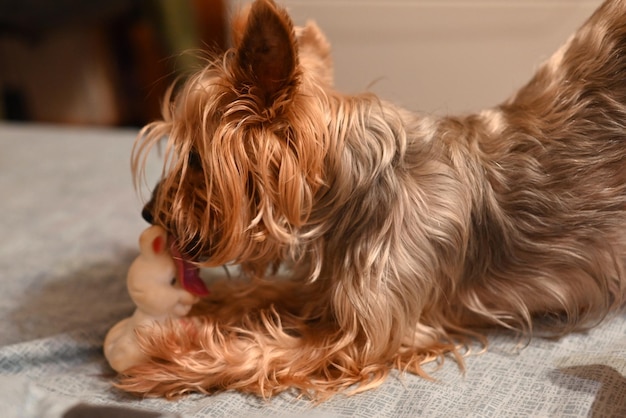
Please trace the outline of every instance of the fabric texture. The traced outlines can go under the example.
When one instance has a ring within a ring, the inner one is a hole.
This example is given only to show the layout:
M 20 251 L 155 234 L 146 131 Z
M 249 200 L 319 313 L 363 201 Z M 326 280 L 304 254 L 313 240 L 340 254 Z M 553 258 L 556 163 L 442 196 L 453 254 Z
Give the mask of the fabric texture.
M 552 417 L 626 417 L 626 314 L 616 315 L 589 332 L 571 335 L 556 341 L 537 338 L 525 342 L 503 332 L 492 332 L 488 350 L 481 354 L 478 346 L 466 359 L 465 373 L 451 358 L 438 368 L 431 364 L 432 382 L 412 375 L 393 373 L 381 388 L 353 396 L 338 396 L 318 406 L 289 392 L 267 400 L 232 392 L 210 396 L 192 395 L 176 401 L 132 398 L 111 386 L 114 376 L 102 355 L 102 342 L 108 329 L 135 309 L 125 290 L 126 270 L 138 252 L 137 239 L 146 225 L 140 217 L 142 199 L 134 190 L 130 170 L 130 154 L 136 131 L 66 128 L 47 126 L 0 124 L 0 287 L 0 415 L 7 418 L 104 416 L 225 417 L 241 416 L 314 417 L 486 417 L 517 416 Z M 162 168 L 157 154 L 148 163 L 148 178 L 155 183 Z

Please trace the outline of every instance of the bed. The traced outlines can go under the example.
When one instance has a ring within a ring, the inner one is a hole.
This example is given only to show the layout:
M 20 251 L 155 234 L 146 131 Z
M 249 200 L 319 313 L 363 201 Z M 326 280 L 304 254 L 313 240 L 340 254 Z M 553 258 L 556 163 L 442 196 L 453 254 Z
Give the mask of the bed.
M 133 398 L 113 388 L 114 375 L 102 355 L 102 342 L 108 328 L 135 309 L 125 290 L 125 272 L 137 252 L 137 238 L 146 225 L 140 216 L 141 196 L 134 190 L 130 170 L 130 154 L 136 130 L 71 128 L 42 125 L 0 124 L 0 281 L 0 414 L 4 417 L 213 417 L 300 416 L 323 417 L 490 417 L 513 416 L 555 417 L 626 417 L 626 314 L 616 315 L 589 332 L 571 335 L 556 341 L 541 339 L 522 341 L 504 332 L 492 332 L 488 351 L 481 353 L 478 346 L 467 358 L 464 373 L 451 358 L 438 367 L 431 365 L 433 381 L 394 372 L 381 388 L 349 397 L 340 395 L 318 406 L 289 392 L 268 400 L 229 391 L 211 396 L 192 395 L 176 401 Z M 155 180 L 161 169 L 157 154 L 148 162 L 148 178 Z

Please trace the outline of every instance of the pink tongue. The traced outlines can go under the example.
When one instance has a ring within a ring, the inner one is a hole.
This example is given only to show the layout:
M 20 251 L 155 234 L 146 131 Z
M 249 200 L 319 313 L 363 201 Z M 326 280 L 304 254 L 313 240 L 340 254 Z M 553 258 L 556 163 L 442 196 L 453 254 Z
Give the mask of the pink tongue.
M 210 293 L 206 286 L 199 275 L 199 268 L 184 259 L 173 244 L 171 250 L 178 272 L 178 276 L 184 289 L 193 294 L 199 296 L 208 296 Z
M 199 275 L 199 269 L 192 264 L 183 260 L 179 269 L 181 279 L 181 283 L 184 289 L 191 293 L 195 295 L 202 296 L 208 296 L 210 292 L 209 291 Z

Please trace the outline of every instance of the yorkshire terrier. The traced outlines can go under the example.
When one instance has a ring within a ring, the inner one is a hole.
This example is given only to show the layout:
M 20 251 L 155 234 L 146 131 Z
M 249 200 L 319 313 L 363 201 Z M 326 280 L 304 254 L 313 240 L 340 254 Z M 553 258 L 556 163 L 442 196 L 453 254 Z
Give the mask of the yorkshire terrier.
M 624 306 L 626 292 L 626 0 L 608 0 L 536 73 L 530 82 L 503 104 L 473 115 L 437 117 L 409 112 L 370 94 L 348 95 L 334 91 L 329 42 L 314 23 L 295 28 L 288 14 L 271 0 L 258 0 L 234 22 L 234 47 L 207 65 L 166 98 L 163 119 L 143 128 L 132 154 L 136 180 L 142 179 L 146 154 L 165 137 L 164 166 L 161 179 L 144 210 L 144 218 L 166 229 L 180 251 L 183 263 L 194 268 L 239 264 L 242 278 L 214 285 L 185 321 L 137 331 L 147 361 L 123 372 L 118 386 L 133 393 L 174 397 L 191 392 L 211 392 L 234 389 L 267 397 L 291 388 L 319 400 L 348 389 L 350 393 L 378 386 L 394 368 L 425 376 L 424 363 L 449 357 L 462 361 L 467 349 L 484 340 L 484 329 L 502 327 L 524 335 L 557 335 L 590 327 Z M 279 265 L 289 269 L 289 278 L 275 278 Z

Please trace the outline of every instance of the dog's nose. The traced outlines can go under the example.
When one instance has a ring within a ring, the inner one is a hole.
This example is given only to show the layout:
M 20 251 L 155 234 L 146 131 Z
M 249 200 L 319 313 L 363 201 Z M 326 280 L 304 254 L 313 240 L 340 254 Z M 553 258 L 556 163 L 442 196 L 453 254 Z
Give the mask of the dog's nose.
M 141 214 L 142 218 L 147 222 L 150 224 L 154 224 L 154 219 L 150 205 L 151 204 L 146 204 L 143 208 Z
M 156 197 L 160 186 L 160 182 L 158 182 L 154 188 L 151 197 L 144 206 L 142 210 L 141 215 L 144 220 L 150 224 L 154 225 L 155 221 L 154 216 L 154 209 Z

